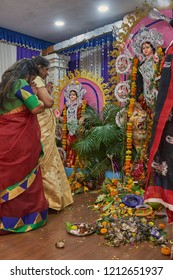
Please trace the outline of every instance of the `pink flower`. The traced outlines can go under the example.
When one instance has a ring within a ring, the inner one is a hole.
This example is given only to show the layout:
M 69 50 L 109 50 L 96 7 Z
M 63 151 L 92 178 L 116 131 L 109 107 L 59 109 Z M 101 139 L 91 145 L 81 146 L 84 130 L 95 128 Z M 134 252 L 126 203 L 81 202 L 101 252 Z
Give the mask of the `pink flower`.
M 54 112 L 56 118 L 59 118 L 60 116 L 60 111 L 57 109 L 55 109 Z

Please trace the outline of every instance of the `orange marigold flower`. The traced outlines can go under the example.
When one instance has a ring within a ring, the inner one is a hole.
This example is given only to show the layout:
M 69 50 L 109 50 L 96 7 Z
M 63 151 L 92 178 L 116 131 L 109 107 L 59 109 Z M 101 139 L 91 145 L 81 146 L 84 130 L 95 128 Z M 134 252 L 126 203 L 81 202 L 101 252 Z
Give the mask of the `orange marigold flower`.
M 108 232 L 107 228 L 101 228 L 100 231 L 101 234 L 106 234 Z
M 161 223 L 157 226 L 161 229 L 164 229 L 165 228 L 165 224 Z
M 165 246 L 161 248 L 161 253 L 164 255 L 170 255 L 171 253 L 171 248 L 167 246 Z

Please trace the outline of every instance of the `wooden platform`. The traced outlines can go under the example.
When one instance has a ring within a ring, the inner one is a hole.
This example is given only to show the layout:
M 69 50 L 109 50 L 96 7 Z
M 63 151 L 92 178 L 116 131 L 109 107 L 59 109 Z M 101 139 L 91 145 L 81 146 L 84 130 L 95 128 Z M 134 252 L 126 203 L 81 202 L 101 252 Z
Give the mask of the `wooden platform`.
M 31 232 L 19 234 L 11 234 L 0 236 L 0 259 L 3 260 L 170 260 L 170 256 L 163 256 L 161 252 L 160 253 L 161 246 L 154 246 L 152 242 L 144 242 L 134 246 L 128 245 L 121 245 L 118 247 L 112 247 L 105 245 L 104 237 L 96 234 L 94 234 L 84 237 L 79 237 L 73 236 L 66 232 L 65 227 L 66 221 L 73 223 L 84 222 L 93 222 L 98 217 L 96 212 L 87 207 L 94 202 L 98 194 L 96 190 L 88 193 L 80 194 L 74 196 L 74 204 L 70 206 L 58 213 L 54 211 L 50 210 L 48 223 L 42 228 Z M 173 225 L 167 225 L 168 238 L 173 240 Z M 55 247 L 55 243 L 60 240 L 65 240 L 65 247 L 61 249 Z M 166 223 L 166 220 L 163 219 L 159 221 Z

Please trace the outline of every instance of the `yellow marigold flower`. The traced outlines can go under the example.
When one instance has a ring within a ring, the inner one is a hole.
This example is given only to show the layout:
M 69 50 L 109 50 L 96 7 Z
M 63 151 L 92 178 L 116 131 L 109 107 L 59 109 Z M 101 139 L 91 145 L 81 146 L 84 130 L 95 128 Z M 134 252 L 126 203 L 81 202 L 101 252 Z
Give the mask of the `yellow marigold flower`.
M 107 225 L 107 222 L 106 221 L 102 221 L 102 225 L 105 226 Z
M 122 208 L 124 208 L 126 206 L 122 203 L 121 202 L 119 206 Z
M 133 179 L 131 178 L 129 178 L 128 181 L 128 183 L 133 183 Z
M 163 51 L 161 47 L 160 46 L 157 50 L 157 52 L 160 53 L 158 54 L 163 53 Z
M 119 181 L 117 179 L 113 178 L 111 179 L 113 180 L 111 180 L 113 184 L 117 183 Z
M 135 192 L 136 195 L 140 195 L 140 192 L 139 191 L 135 191 Z
M 127 144 L 132 143 L 132 139 L 131 138 L 127 138 L 127 143 L 129 143 Z
M 84 187 L 84 192 L 90 191 L 89 190 L 85 185 Z
M 134 98 L 130 98 L 130 103 L 134 103 L 133 104 L 135 103 L 135 99 Z

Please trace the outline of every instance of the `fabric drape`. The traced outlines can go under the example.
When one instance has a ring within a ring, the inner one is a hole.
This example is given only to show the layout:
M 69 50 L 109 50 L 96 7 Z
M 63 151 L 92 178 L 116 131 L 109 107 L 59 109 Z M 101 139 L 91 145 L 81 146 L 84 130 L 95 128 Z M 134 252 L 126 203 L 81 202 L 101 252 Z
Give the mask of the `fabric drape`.
M 40 129 L 36 116 L 30 113 L 29 109 L 25 109 L 18 113 L 0 115 L 0 129 L 1 133 L 0 142 L 0 219 L 0 234 L 8 232 L 23 232 L 35 229 L 45 224 L 47 220 L 48 204 L 45 198 L 40 168 L 38 163 L 42 150 L 40 139 Z
M 148 165 L 148 173 L 147 184 L 144 197 L 145 202 L 158 202 L 162 204 L 166 207 L 168 218 L 168 222 L 171 223 L 173 222 L 173 143 L 169 140 L 173 139 L 173 46 L 171 46 L 166 56 L 165 62 L 163 67 L 162 74 L 159 87 L 159 90 L 153 123 L 152 135 L 149 160 Z
M 44 146 L 44 155 L 40 162 L 43 179 L 43 183 L 45 192 L 45 196 L 49 203 L 49 207 L 56 210 L 60 210 L 69 205 L 73 203 L 73 199 L 72 197 L 71 190 L 64 168 L 58 149 L 56 145 L 55 135 L 56 121 L 55 116 L 52 109 L 46 109 L 45 111 L 38 115 L 38 119 L 41 129 L 41 140 Z

